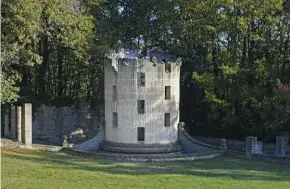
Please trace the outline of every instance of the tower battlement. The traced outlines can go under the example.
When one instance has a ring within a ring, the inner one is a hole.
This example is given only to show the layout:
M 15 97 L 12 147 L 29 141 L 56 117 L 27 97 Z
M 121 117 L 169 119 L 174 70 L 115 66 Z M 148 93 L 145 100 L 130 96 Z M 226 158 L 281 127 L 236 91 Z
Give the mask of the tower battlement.
M 167 68 L 170 73 L 170 67 L 176 67 L 181 66 L 181 58 L 175 57 L 177 56 L 166 54 L 168 53 L 154 51 L 150 50 L 147 51 L 147 55 L 145 56 L 142 55 L 140 50 L 138 49 L 120 49 L 118 50 L 113 50 L 109 51 L 106 56 L 107 60 L 106 64 L 111 64 L 115 69 L 118 73 L 119 64 L 127 66 L 138 66 L 142 67 L 143 66 L 147 67 L 145 71 L 150 71 L 159 70 L 163 67 Z M 154 68 L 150 69 L 150 66 L 152 67 Z M 176 64 L 175 66 L 173 65 Z

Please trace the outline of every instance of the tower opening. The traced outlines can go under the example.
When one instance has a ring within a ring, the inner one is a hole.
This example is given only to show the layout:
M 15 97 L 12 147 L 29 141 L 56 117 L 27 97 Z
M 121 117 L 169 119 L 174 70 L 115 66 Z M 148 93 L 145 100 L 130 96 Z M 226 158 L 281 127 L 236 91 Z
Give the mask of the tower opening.
M 165 118 L 164 123 L 165 127 L 169 127 L 170 125 L 170 113 L 165 113 L 164 116 L 165 114 Z
M 113 116 L 112 123 L 113 127 L 118 127 L 118 116 L 116 112 L 113 112 Z
M 138 108 L 137 106 L 138 109 L 138 113 L 143 114 L 145 113 L 145 100 L 139 100 L 137 101 L 138 103 Z
M 113 100 L 117 100 L 117 97 L 116 86 L 113 86 Z
M 143 127 L 139 127 L 137 128 L 138 132 L 138 141 L 145 141 L 145 128 Z
M 137 73 L 138 79 L 138 86 L 145 86 L 145 73 L 141 72 L 139 72 Z
M 171 92 L 171 87 L 169 86 L 165 86 L 165 100 L 170 100 Z

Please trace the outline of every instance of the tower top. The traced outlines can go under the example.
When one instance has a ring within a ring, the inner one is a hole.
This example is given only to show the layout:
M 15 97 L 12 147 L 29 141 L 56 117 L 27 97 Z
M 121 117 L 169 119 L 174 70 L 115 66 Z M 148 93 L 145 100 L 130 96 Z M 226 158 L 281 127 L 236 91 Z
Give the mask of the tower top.
M 141 49 L 129 49 L 119 48 L 115 50 L 110 50 L 106 55 L 107 58 L 110 59 L 133 59 L 149 59 L 154 61 L 154 63 L 163 63 L 172 62 L 181 61 L 179 57 L 178 59 L 175 55 L 171 55 L 167 53 L 161 51 L 150 49 L 152 50 L 147 50 L 147 53 L 145 57 L 142 53 L 141 55 Z

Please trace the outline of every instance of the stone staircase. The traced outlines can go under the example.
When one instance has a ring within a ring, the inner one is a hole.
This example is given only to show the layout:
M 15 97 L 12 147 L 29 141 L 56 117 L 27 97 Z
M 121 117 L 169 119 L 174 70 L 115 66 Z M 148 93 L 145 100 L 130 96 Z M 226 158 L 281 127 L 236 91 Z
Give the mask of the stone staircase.
M 133 154 L 117 153 L 113 153 L 101 151 L 97 152 L 80 150 L 69 148 L 63 148 L 62 151 L 69 154 L 74 155 L 78 155 L 82 156 L 86 155 L 101 158 L 116 160 L 135 161 L 139 162 L 146 161 L 182 161 L 195 160 L 210 159 L 222 155 L 222 153 L 220 152 L 200 153 L 192 153 L 186 154 L 177 152 L 177 153 L 152 154 Z
M 179 141 L 182 146 L 184 154 L 185 153 L 208 153 L 214 151 L 218 151 L 220 150 L 219 146 L 210 145 L 210 144 L 203 143 L 197 140 L 190 136 L 187 132 L 183 127 L 179 127 Z
M 132 161 L 170 161 L 187 160 L 208 159 L 216 157 L 222 155 L 223 152 L 220 150 L 218 146 L 214 146 L 197 141 L 188 134 L 185 129 L 180 127 L 179 130 L 179 141 L 183 149 L 183 151 L 173 153 L 149 154 L 137 154 L 115 153 L 107 152 L 100 150 L 100 146 L 104 138 L 104 131 L 102 128 L 97 135 L 93 138 L 80 144 L 74 145 L 73 148 L 64 148 L 63 150 L 68 153 L 75 153 L 81 155 L 91 155 L 99 157 L 105 157 L 111 159 L 120 159 Z
M 78 149 L 76 150 L 89 151 L 99 151 L 100 145 L 104 139 L 105 137 L 104 129 L 101 128 L 96 136 L 91 139 L 88 140 L 82 143 L 74 145 L 73 148 Z

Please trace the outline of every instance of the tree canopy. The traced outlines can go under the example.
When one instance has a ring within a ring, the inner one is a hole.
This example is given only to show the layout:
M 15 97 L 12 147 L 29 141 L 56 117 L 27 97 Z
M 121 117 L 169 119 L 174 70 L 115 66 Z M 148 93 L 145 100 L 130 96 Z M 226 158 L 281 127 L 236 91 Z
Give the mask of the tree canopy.
M 41 0 L 37 1 L 29 0 L 7 0 L 1 2 L 2 9 L 1 14 L 2 31 L 1 36 L 1 101 L 3 105 L 12 103 L 28 101 L 38 104 L 48 104 L 58 106 L 76 106 L 82 101 L 90 102 L 92 110 L 103 100 L 103 58 L 106 51 L 118 45 L 131 48 L 136 47 L 141 48 L 143 52 L 151 48 L 157 47 L 167 52 L 181 56 L 183 63 L 181 74 L 181 119 L 186 122 L 194 134 L 239 138 L 252 134 L 264 140 L 270 140 L 279 132 L 289 129 L 289 107 L 290 61 L 290 2 L 286 0 L 269 0 L 261 1 L 239 0 L 216 0 L 212 1 L 196 0 L 114 0 L 110 1 L 100 0 Z

